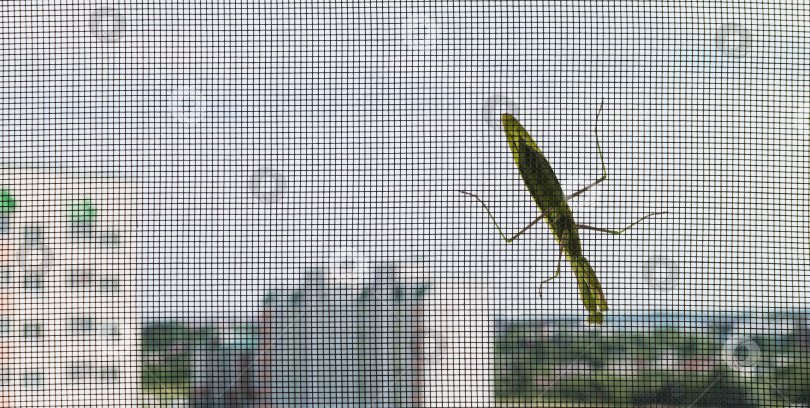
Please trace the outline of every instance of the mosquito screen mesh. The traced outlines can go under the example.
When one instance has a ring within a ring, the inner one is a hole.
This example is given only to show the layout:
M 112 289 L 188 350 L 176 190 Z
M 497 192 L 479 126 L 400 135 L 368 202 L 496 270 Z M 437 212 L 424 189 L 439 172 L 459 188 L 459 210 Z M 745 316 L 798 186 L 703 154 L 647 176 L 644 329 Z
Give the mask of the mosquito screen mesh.
M 0 7 L 0 407 L 703 407 L 798 407 L 810 405 L 810 322 L 808 312 L 810 105 L 810 6 L 801 2 L 680 2 L 388 1 L 29 2 L 9 0 Z

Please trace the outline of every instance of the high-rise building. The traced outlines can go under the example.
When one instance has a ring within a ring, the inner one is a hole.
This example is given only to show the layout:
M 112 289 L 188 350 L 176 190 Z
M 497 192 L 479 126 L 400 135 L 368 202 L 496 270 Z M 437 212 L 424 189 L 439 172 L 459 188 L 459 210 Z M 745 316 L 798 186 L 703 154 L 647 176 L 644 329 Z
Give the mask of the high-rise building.
M 427 266 L 418 263 L 394 265 L 377 264 L 358 268 L 356 262 L 344 267 L 338 262 L 326 269 L 311 269 L 306 274 L 306 286 L 271 292 L 265 302 L 266 308 L 260 319 L 257 363 L 258 407 L 410 407 L 488 407 L 493 405 L 493 338 L 492 303 L 487 285 L 432 283 Z
M 140 357 L 136 295 L 136 221 L 134 184 L 121 179 L 86 176 L 41 169 L 0 169 L 0 407 L 57 406 L 137 406 L 140 402 Z

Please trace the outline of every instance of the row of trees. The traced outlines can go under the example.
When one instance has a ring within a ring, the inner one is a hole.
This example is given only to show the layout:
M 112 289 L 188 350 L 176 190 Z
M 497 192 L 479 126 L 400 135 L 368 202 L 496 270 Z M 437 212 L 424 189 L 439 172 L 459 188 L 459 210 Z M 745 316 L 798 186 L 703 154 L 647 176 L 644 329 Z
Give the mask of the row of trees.
M 798 322 L 790 332 L 779 332 L 746 337 L 749 344 L 737 345 L 731 344 L 733 326 L 721 320 L 702 331 L 686 331 L 664 326 L 647 331 L 617 330 L 588 330 L 563 322 L 522 321 L 500 322 L 496 340 L 496 395 L 503 401 L 555 401 L 604 403 L 618 406 L 660 404 L 669 406 L 722 407 L 772 406 L 777 407 L 800 406 L 810 403 L 810 346 L 804 321 Z

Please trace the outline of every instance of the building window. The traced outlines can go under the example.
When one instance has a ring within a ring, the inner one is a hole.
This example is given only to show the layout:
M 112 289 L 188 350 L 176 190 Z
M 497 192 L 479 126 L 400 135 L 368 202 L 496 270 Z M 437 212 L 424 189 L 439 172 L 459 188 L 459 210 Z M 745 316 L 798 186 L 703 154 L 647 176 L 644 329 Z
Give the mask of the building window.
M 100 380 L 107 382 L 112 382 L 116 381 L 119 377 L 119 371 L 117 367 L 113 366 L 104 366 L 99 369 L 98 375 Z
M 119 326 L 117 323 L 100 323 L 99 326 L 99 334 L 113 340 L 117 339 L 120 335 Z
M 23 227 L 23 235 L 24 245 L 31 246 L 39 246 L 44 244 L 44 232 L 42 228 L 34 224 L 29 224 Z
M 9 318 L 5 317 L 0 317 L 0 338 L 7 338 L 11 336 L 11 322 Z
M 38 323 L 25 323 L 23 326 L 22 336 L 27 340 L 36 340 L 41 339 L 43 332 L 42 324 Z
M 70 287 L 75 290 L 87 290 L 91 288 L 103 292 L 118 292 L 120 288 L 120 278 L 116 275 L 102 275 L 98 276 L 92 272 L 90 267 L 78 267 L 70 272 L 68 279 Z
M 119 247 L 120 243 L 120 234 L 116 231 L 105 231 L 99 235 L 98 240 L 100 244 L 104 245 L 107 248 L 114 249 Z
M 29 371 L 22 373 L 21 378 L 21 385 L 25 387 L 38 387 L 42 386 L 43 381 L 42 380 L 42 373 Z
M 81 335 L 88 335 L 91 333 L 93 326 L 91 318 L 75 318 L 71 320 L 70 327 L 74 334 Z
M 28 274 L 23 277 L 23 287 L 26 292 L 43 292 L 43 276 L 40 274 Z
M 8 288 L 11 284 L 12 280 L 11 268 L 7 266 L 0 266 L 0 285 L 3 285 L 0 289 L 4 288 Z
M 92 368 L 90 364 L 85 362 L 81 362 L 72 365 L 69 369 L 68 374 L 71 380 L 83 380 L 91 378 Z
M 12 373 L 10 369 L 0 369 L 0 387 L 9 387 L 12 385 L 13 377 Z
M 80 362 L 72 365 L 68 370 L 68 374 L 71 380 L 77 381 L 88 380 L 95 380 L 107 382 L 117 381 L 121 375 L 118 367 L 110 365 L 100 366 L 96 366 L 88 362 Z
M 89 267 L 85 266 L 80 266 L 82 267 L 77 267 L 71 270 L 69 277 L 69 286 L 76 290 L 85 289 L 89 289 L 92 284 L 92 273 Z
M 98 281 L 98 289 L 103 292 L 118 292 L 120 285 L 120 279 L 115 275 L 102 275 Z

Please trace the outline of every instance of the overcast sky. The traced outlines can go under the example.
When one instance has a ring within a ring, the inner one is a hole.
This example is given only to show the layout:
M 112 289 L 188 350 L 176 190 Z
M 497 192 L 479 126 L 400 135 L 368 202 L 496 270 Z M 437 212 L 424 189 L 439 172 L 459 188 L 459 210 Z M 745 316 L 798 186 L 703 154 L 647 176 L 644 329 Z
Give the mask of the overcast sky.
M 716 4 L 711 8 L 673 8 L 669 4 L 637 3 L 557 8 L 532 2 L 462 2 L 364 3 L 280 2 L 232 5 L 224 3 L 147 4 L 128 2 L 101 7 L 89 2 L 52 5 L 3 2 L 0 27 L 1 149 L 3 166 L 34 164 L 135 179 L 139 186 L 141 301 L 146 316 L 210 316 L 220 314 L 252 314 L 269 287 L 308 284 L 307 270 L 349 256 L 368 266 L 379 260 L 426 262 L 434 280 L 488 282 L 501 313 L 521 315 L 572 314 L 581 310 L 570 267 L 537 298 L 537 283 L 554 273 L 559 247 L 542 223 L 511 246 L 501 241 L 479 204 L 456 190 L 475 191 L 490 203 L 503 227 L 514 234 L 538 214 L 518 175 L 499 124 L 499 113 L 515 113 L 550 159 L 568 195 L 593 181 L 601 174 L 592 131 L 597 124 L 609 174 L 609 180 L 570 203 L 580 223 L 616 229 L 652 211 L 669 211 L 620 237 L 582 231 L 584 250 L 600 277 L 612 310 L 760 310 L 806 306 L 808 286 L 808 164 L 810 125 L 808 6 L 764 4 L 757 9 Z M 597 122 L 595 114 L 602 100 L 606 107 Z

